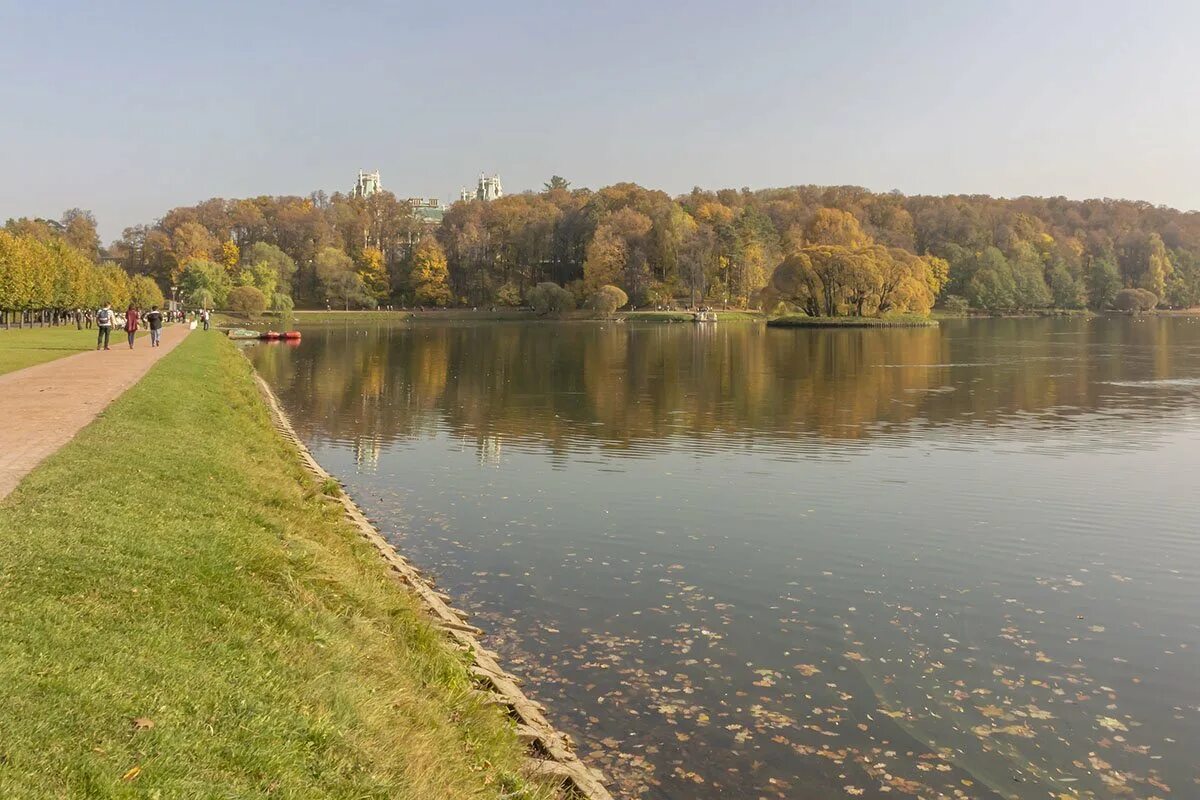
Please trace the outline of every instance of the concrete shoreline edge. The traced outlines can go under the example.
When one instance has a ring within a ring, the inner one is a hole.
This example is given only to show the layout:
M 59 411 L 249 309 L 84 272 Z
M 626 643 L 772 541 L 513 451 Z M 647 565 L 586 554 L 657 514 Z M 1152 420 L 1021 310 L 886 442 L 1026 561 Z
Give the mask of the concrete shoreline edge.
M 531 772 L 560 781 L 565 797 L 574 800 L 613 800 L 600 771 L 583 763 L 573 750 L 569 736 L 556 730 L 544 715 L 545 707 L 525 695 L 519 686 L 520 679 L 503 669 L 497 654 L 484 648 L 479 639 L 484 631 L 468 623 L 469 614 L 450 605 L 451 598 L 441 591 L 388 542 L 344 490 L 335 499 L 343 506 L 346 518 L 377 551 L 390 569 L 392 577 L 416 594 L 435 626 L 459 649 L 469 654 L 471 676 L 477 690 L 487 695 L 487 700 L 504 709 L 516 723 L 517 735 L 526 749 Z M 281 437 L 296 449 L 303 465 L 317 481 L 338 480 L 320 465 L 297 434 L 276 395 L 263 378 L 252 368 L 254 378 L 270 414 L 274 428 Z

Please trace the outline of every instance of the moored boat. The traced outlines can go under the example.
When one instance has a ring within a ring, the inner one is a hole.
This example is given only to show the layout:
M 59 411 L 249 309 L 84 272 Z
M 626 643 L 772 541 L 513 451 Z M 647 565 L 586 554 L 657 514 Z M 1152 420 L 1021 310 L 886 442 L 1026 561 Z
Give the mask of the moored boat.
M 227 335 L 229 339 L 248 340 L 256 339 L 260 338 L 260 332 L 247 329 L 233 328 L 227 331 Z

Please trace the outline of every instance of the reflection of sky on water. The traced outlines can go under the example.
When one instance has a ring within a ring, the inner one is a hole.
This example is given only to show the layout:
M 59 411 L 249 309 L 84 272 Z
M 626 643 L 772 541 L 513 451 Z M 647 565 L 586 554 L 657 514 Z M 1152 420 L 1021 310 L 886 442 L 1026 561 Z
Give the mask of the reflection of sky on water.
M 812 373 L 762 366 L 758 395 L 729 387 L 706 396 L 703 381 L 730 382 L 737 367 L 711 351 L 735 352 L 761 366 L 777 341 L 729 327 L 697 348 L 686 325 L 653 337 L 658 373 L 619 348 L 589 352 L 588 334 L 524 325 L 514 352 L 553 354 L 554 362 L 532 373 L 501 357 L 491 334 L 378 332 L 324 341 L 306 331 L 305 347 L 264 366 L 321 462 L 346 478 L 355 497 L 418 562 L 435 567 L 447 589 L 468 599 L 507 657 L 536 682 L 535 691 L 631 796 L 657 797 L 931 797 L 1121 797 L 1187 796 L 1197 790 L 1193 751 L 1199 737 L 1200 549 L 1189 513 L 1200 435 L 1196 409 L 1200 335 L 1182 326 L 1137 329 L 1117 319 L 1075 332 L 1076 323 L 957 326 L 920 341 L 922 349 L 972 357 L 921 361 L 920 376 L 897 381 L 870 378 L 901 358 L 882 339 L 838 346 L 833 361 L 809 360 Z M 609 385 L 584 387 L 587 354 L 623 365 L 603 371 Z M 1069 341 L 1072 355 L 1024 357 Z M 363 347 L 384 374 L 362 378 Z M 806 405 L 793 405 L 786 389 L 805 382 Z M 466 373 L 502 370 L 505 377 L 483 381 Z M 555 350 L 542 336 L 575 343 Z

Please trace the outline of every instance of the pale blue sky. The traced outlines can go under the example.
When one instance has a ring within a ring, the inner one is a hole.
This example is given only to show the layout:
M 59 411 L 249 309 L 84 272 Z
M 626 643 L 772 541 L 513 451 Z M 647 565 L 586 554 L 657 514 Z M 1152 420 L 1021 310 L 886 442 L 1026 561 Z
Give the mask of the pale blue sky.
M 0 2 L 0 216 L 56 216 L 72 205 L 94 210 L 106 242 L 127 226 L 207 198 L 348 190 L 358 167 L 382 170 L 384 186 L 400 195 L 452 196 L 482 170 L 500 172 L 507 192 L 537 187 L 553 173 L 592 187 L 627 179 L 674 193 L 703 188 L 846 183 L 909 193 L 969 193 L 1128 197 L 1189 209 L 1200 208 L 1200 3 L 1060 2 L 541 2 L 206 2 Z

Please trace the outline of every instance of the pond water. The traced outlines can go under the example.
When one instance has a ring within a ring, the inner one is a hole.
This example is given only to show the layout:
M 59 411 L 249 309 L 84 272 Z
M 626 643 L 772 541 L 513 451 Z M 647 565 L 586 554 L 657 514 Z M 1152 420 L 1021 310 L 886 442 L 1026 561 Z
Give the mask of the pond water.
M 456 597 L 587 759 L 616 780 L 615 795 L 639 798 L 1107 798 L 1200 797 L 1200 530 L 1195 513 L 1200 463 L 1200 322 L 1186 317 L 959 321 L 935 329 L 773 330 L 751 323 L 352 323 L 305 327 L 301 346 L 260 345 L 250 353 L 314 453 L 400 548 Z

